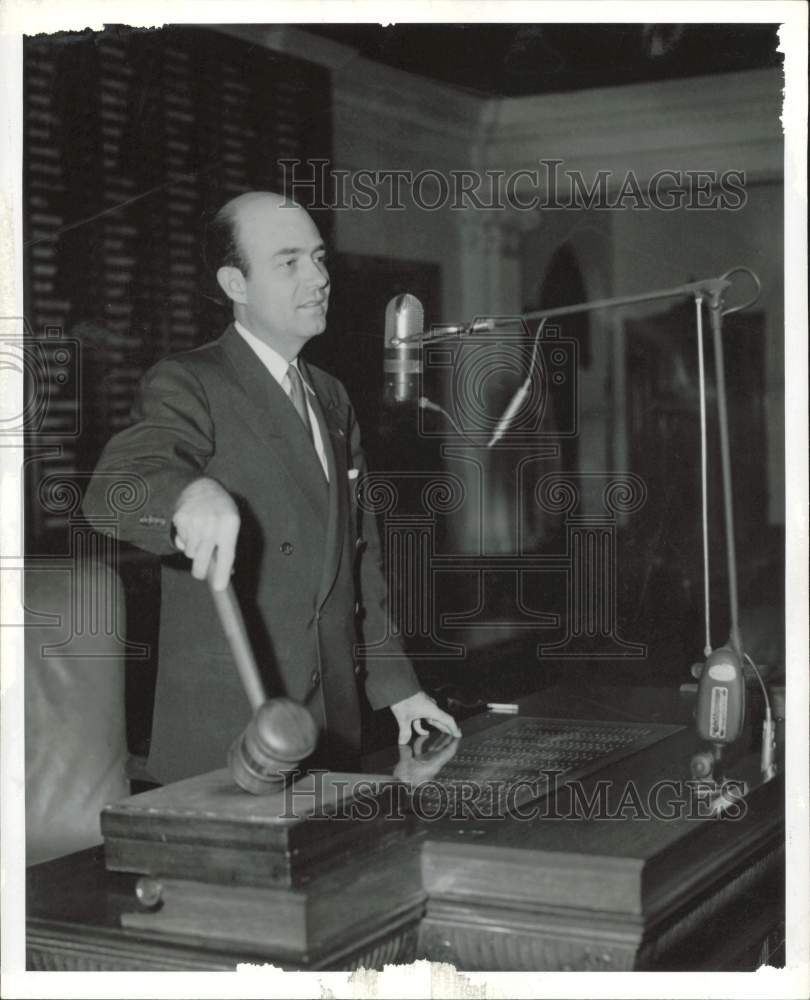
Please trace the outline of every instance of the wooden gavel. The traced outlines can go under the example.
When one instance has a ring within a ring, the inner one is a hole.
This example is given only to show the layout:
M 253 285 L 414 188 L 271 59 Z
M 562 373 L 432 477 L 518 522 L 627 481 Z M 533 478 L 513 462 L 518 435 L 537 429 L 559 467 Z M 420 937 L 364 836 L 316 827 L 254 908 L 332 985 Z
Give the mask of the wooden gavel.
M 314 751 L 319 735 L 313 717 L 305 707 L 286 697 L 266 699 L 264 688 L 248 638 L 241 611 L 231 583 L 223 590 L 215 590 L 212 582 L 215 563 L 212 558 L 208 574 L 209 588 L 238 672 L 253 713 L 251 721 L 229 750 L 228 763 L 232 777 L 239 787 L 255 795 L 267 794 L 278 790 L 285 780 L 287 774 Z

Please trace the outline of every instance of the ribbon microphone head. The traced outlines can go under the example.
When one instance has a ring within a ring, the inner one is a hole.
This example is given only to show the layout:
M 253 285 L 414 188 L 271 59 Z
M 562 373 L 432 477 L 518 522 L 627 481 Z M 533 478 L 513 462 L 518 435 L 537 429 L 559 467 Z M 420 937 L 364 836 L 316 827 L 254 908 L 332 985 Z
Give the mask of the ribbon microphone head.
M 418 400 L 422 370 L 422 343 L 424 312 L 421 302 L 412 294 L 404 293 L 391 298 L 386 308 L 384 346 L 384 403 L 395 405 Z

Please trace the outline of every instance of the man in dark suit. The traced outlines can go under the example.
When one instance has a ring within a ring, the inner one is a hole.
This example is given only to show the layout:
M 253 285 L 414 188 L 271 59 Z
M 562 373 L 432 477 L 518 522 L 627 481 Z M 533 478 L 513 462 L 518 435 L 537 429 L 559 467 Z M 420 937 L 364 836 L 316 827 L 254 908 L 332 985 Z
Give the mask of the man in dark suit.
M 390 628 L 379 544 L 373 516 L 359 512 L 354 489 L 366 470 L 355 416 L 342 384 L 297 356 L 305 343 L 325 330 L 329 291 L 324 245 L 313 221 L 304 209 L 270 193 L 254 192 L 235 198 L 221 209 L 210 228 L 206 255 L 220 286 L 233 304 L 234 323 L 212 344 L 161 361 L 145 376 L 132 425 L 109 441 L 84 500 L 87 515 L 109 512 L 106 499 L 111 473 L 137 474 L 144 481 L 146 500 L 136 511 L 119 514 L 120 537 L 163 556 L 159 668 L 149 766 L 157 780 L 168 781 L 223 766 L 228 747 L 249 721 L 250 711 L 204 581 L 213 557 L 213 586 L 223 590 L 232 576 L 268 696 L 284 693 L 307 706 L 323 732 L 317 760 L 334 768 L 350 768 L 360 744 L 360 712 L 354 656 L 356 611 L 362 605 L 365 642 L 386 639 L 367 660 L 366 692 L 372 708 L 390 707 L 398 723 L 400 743 L 424 731 L 424 719 L 453 736 L 460 735 L 456 723 L 424 693 Z

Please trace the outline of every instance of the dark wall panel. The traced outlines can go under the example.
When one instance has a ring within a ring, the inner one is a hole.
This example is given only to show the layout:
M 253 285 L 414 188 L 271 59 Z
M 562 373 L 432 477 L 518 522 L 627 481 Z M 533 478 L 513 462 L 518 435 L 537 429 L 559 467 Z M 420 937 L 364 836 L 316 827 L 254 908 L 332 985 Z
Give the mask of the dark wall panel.
M 162 355 L 194 346 L 219 334 L 228 316 L 213 300 L 215 289 L 203 272 L 200 254 L 202 219 L 231 196 L 249 189 L 279 188 L 281 158 L 331 158 L 331 85 L 327 70 L 207 29 L 183 27 L 148 31 L 111 27 L 104 31 L 42 36 L 25 40 L 25 99 L 26 317 L 34 340 L 52 356 L 65 341 L 75 341 L 68 365 L 46 365 L 48 404 L 38 438 L 58 445 L 59 454 L 29 465 L 28 549 L 50 551 L 65 529 L 66 514 L 37 496 L 42 478 L 90 469 L 109 434 L 125 424 L 140 375 Z M 317 219 L 326 237 L 329 233 L 329 217 Z

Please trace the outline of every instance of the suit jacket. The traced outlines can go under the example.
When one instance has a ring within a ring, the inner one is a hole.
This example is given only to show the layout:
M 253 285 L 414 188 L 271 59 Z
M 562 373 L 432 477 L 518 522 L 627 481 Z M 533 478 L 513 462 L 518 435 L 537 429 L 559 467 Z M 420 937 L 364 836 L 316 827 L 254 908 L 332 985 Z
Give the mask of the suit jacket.
M 228 747 L 248 723 L 251 714 L 206 584 L 191 577 L 189 560 L 172 545 L 171 522 L 177 498 L 187 485 L 202 475 L 217 480 L 233 496 L 242 515 L 233 580 L 268 697 L 283 693 L 307 705 L 323 732 L 319 758 L 333 767 L 348 767 L 360 744 L 360 711 L 354 650 L 357 613 L 362 604 L 366 642 L 389 635 L 386 589 L 374 516 L 359 513 L 354 491 L 366 468 L 353 409 L 341 383 L 314 366 L 302 365 L 303 374 L 318 396 L 312 405 L 319 422 L 329 469 L 328 485 L 310 437 L 285 393 L 231 324 L 220 340 L 160 362 L 145 375 L 131 426 L 114 437 L 104 450 L 84 501 L 86 515 L 108 514 L 109 474 L 119 472 L 143 477 L 148 499 L 138 510 L 118 512 L 120 538 L 163 556 L 159 662 L 149 768 L 163 782 L 224 766 Z M 372 708 L 380 708 L 412 695 L 420 686 L 396 639 L 390 638 L 367 664 L 365 689 Z

